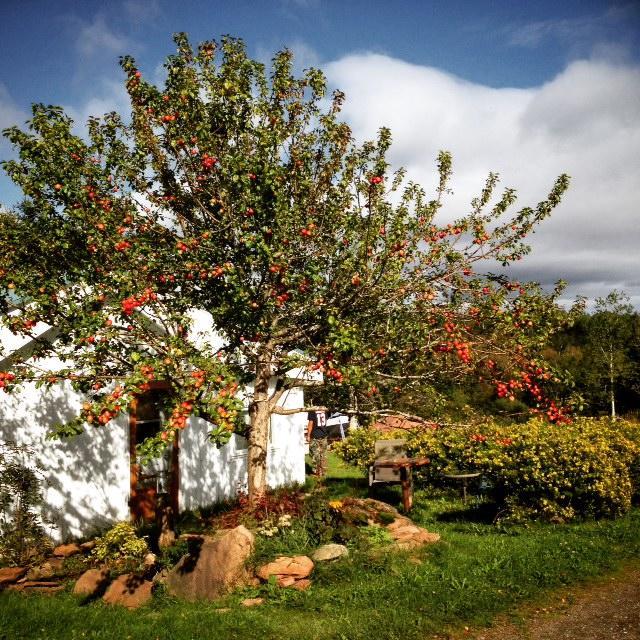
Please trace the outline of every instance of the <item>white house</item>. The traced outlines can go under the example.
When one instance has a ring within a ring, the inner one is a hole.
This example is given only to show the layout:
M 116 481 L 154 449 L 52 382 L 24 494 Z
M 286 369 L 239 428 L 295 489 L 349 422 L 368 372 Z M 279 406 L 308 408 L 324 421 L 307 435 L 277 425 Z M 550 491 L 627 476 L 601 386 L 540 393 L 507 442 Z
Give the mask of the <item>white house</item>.
M 50 534 L 57 540 L 86 536 L 114 522 L 140 516 L 150 517 L 158 494 L 167 493 L 174 508 L 180 511 L 209 505 L 233 496 L 239 489 L 246 489 L 247 471 L 247 444 L 244 438 L 234 435 L 228 444 L 218 449 L 207 440 L 208 424 L 193 416 L 166 457 L 145 467 L 138 465 L 135 446 L 144 438 L 145 431 L 157 429 L 162 417 L 156 406 L 157 395 L 163 391 L 159 388 L 154 389 L 126 414 L 121 414 L 104 427 L 88 427 L 85 434 L 66 440 L 48 440 L 46 436 L 52 426 L 75 416 L 84 400 L 66 381 L 47 389 L 28 384 L 11 394 L 0 391 L 0 441 L 11 441 L 29 446 L 34 452 L 31 461 L 42 467 L 46 479 L 44 516 L 56 525 Z M 268 482 L 271 488 L 305 481 L 304 463 L 306 414 L 297 414 L 272 417 L 268 459 Z M 3 348 L 0 364 L 18 350 L 29 349 L 29 341 L 0 328 L 0 344 Z M 303 390 L 297 388 L 290 391 L 281 404 L 287 408 L 303 407 Z M 60 362 L 40 360 L 39 365 L 55 370 Z M 196 319 L 202 337 L 205 322 L 201 316 Z M 40 334 L 52 330 L 44 325 L 38 329 Z

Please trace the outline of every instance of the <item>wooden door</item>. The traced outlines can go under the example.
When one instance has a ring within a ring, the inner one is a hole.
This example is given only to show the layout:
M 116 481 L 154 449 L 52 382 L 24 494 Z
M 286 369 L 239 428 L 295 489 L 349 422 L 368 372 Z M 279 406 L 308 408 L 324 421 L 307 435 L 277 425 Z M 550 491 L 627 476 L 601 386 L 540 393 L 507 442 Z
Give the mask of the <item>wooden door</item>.
M 132 519 L 136 520 L 155 521 L 158 516 L 158 508 L 161 503 L 172 507 L 173 513 L 178 513 L 179 461 L 179 441 L 177 433 L 173 442 L 163 456 L 144 465 L 138 456 L 137 447 L 148 437 L 154 435 L 163 428 L 164 422 L 163 402 L 166 396 L 167 384 L 157 383 L 148 392 L 135 398 L 131 405 L 129 416 L 130 440 L 130 510 Z

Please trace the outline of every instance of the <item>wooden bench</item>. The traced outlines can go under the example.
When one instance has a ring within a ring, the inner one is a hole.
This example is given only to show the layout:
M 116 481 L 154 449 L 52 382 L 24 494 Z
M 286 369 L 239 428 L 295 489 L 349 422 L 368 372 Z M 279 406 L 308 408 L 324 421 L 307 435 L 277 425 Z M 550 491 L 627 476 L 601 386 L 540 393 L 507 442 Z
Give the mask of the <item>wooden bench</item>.
M 380 440 L 375 442 L 375 450 L 376 458 L 369 470 L 369 487 L 382 483 L 400 483 L 402 487 L 402 497 L 403 509 L 405 513 L 411 511 L 413 500 L 413 468 L 429 464 L 429 458 L 409 458 L 406 453 L 406 442 L 400 438 L 395 440 Z

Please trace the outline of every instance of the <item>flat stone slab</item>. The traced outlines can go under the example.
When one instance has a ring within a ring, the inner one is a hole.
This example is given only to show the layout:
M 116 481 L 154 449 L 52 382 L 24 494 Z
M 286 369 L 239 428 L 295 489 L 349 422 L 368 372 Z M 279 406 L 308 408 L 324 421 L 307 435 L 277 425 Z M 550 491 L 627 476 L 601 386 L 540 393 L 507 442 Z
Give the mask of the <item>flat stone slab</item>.
M 9 589 L 17 591 L 25 592 L 54 593 L 63 590 L 65 586 L 58 582 L 52 581 L 24 581 L 19 583 L 15 583 L 8 586 Z
M 430 532 L 423 528 L 418 526 L 406 517 L 401 516 L 385 527 L 393 539 L 396 546 L 403 549 L 409 549 L 428 544 L 437 542 L 441 539 L 439 534 Z
M 24 567 L 8 567 L 6 568 L 0 568 L 0 585 L 6 585 L 14 583 L 21 578 L 28 572 L 28 568 Z

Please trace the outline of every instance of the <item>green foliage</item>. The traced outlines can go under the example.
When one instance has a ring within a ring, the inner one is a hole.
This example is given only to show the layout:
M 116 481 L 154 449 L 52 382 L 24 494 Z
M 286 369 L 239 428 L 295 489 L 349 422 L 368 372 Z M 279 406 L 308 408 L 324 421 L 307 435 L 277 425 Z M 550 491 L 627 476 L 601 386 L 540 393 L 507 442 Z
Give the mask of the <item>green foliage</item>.
M 117 569 L 127 568 L 135 565 L 139 565 L 149 551 L 147 543 L 144 539 L 138 537 L 134 527 L 131 523 L 124 521 L 116 524 L 101 537 L 96 540 L 96 544 L 92 552 L 92 557 L 99 562 L 105 562 Z
M 588 517 L 616 517 L 629 511 L 633 496 L 639 493 L 640 427 L 630 422 L 579 418 L 569 424 L 554 426 L 538 418 L 523 424 L 499 425 L 489 422 L 478 425 L 424 428 L 387 434 L 383 437 L 405 437 L 409 455 L 429 457 L 431 463 L 419 471 L 420 480 L 434 486 L 442 486 L 445 473 L 477 471 L 482 473 L 489 483 L 491 496 L 504 507 L 503 517 L 566 520 Z M 374 458 L 374 444 L 381 434 L 364 429 L 354 432 L 347 440 L 334 446 L 335 452 L 348 462 L 367 468 Z
M 623 293 L 613 290 L 608 296 L 597 300 L 593 313 L 580 315 L 572 327 L 558 333 L 551 341 L 548 352 L 549 359 L 570 372 L 575 384 L 576 390 L 582 397 L 582 411 L 588 415 L 613 414 L 625 414 L 640 410 L 640 316 L 629 303 L 629 298 Z
M 45 533 L 42 518 L 36 510 L 43 502 L 42 485 L 43 479 L 38 468 L 30 465 L 26 462 L 32 453 L 27 447 L 19 446 L 9 442 L 0 443 L 0 564 L 14 564 L 19 565 L 42 555 L 50 548 L 50 543 Z

